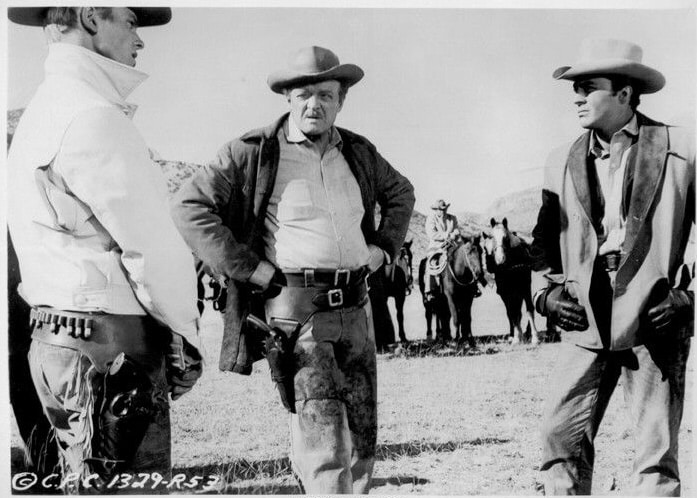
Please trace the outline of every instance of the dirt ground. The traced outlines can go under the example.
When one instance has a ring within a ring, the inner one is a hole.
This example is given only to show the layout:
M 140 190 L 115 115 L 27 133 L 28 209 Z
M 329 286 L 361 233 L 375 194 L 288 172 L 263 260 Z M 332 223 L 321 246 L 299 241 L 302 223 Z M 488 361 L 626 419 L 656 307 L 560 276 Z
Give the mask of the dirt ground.
M 540 346 L 511 346 L 504 342 L 483 343 L 473 355 L 454 355 L 454 349 L 412 357 L 398 351 L 378 356 L 379 419 L 378 452 L 372 493 L 393 495 L 410 494 L 449 495 L 540 495 L 539 476 L 540 449 L 538 431 L 542 406 L 553 365 L 561 344 L 545 343 Z M 189 475 L 217 475 L 225 483 L 216 491 L 231 494 L 299 493 L 288 462 L 287 417 L 275 394 L 265 363 L 258 362 L 251 377 L 219 372 L 217 366 L 222 324 L 218 314 L 208 310 L 204 316 L 207 362 L 205 374 L 193 391 L 172 404 L 174 470 Z M 626 491 L 632 463 L 632 438 L 619 385 L 612 400 L 596 441 L 596 474 L 592 491 L 598 495 Z M 685 414 L 680 437 L 680 458 L 684 496 L 691 496 L 695 489 L 693 482 L 692 432 L 694 425 L 694 355 L 691 355 Z M 491 288 L 475 301 L 472 327 L 475 335 L 507 334 L 508 328 L 502 303 Z M 425 323 L 418 291 L 406 301 L 406 334 L 411 341 L 425 338 Z M 13 446 L 19 442 L 14 429 Z

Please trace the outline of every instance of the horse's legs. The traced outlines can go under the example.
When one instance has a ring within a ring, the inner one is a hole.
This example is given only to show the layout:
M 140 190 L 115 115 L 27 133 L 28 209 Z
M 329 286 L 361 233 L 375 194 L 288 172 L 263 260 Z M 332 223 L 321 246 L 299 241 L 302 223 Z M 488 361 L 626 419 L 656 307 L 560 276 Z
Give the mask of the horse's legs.
M 510 327 L 512 330 L 512 335 L 511 344 L 517 345 L 524 341 L 524 337 L 520 322 L 522 318 L 521 306 L 522 308 L 522 300 L 518 300 L 517 296 L 509 295 L 503 298 L 506 309 L 507 317 L 509 321 Z
M 401 342 L 407 342 L 404 326 L 404 308 L 405 298 L 404 294 L 400 294 L 394 297 L 395 301 L 395 305 L 397 317 L 399 333 L 399 337 Z
M 450 312 L 455 333 L 453 338 L 459 343 L 461 339 L 459 310 L 457 309 L 457 305 L 455 301 L 454 289 L 450 289 L 445 291 L 448 307 Z M 452 338 L 452 336 L 446 338 L 448 339 Z
M 461 339 L 464 343 L 466 339 L 471 348 L 477 347 L 472 333 L 471 324 L 472 312 L 471 314 L 474 295 L 474 290 L 467 290 L 464 294 L 462 301 L 462 306 L 460 310 L 462 336 Z
M 427 325 L 426 337 L 428 340 L 432 339 L 432 327 L 431 323 L 433 314 L 431 308 L 431 304 L 429 303 L 424 303 L 425 311 L 426 327 Z M 437 324 L 437 319 L 436 321 L 436 326 Z
M 534 319 L 534 307 L 532 301 L 532 299 L 529 282 L 528 283 L 527 288 L 527 292 L 524 292 L 523 296 L 526 308 L 526 312 L 531 331 L 531 344 L 535 345 L 539 344 L 538 330 L 537 330 Z

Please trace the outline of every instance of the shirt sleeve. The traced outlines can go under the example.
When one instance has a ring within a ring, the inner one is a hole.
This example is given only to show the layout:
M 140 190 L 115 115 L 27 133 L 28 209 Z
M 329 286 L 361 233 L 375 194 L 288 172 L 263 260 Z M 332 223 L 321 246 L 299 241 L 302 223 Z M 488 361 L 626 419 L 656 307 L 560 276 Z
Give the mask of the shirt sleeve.
M 60 153 L 59 172 L 72 192 L 90 207 L 97 219 L 109 233 L 121 250 L 121 260 L 138 300 L 148 313 L 198 347 L 196 275 L 193 256 L 176 229 L 169 211 L 165 179 L 158 165 L 151 160 L 147 146 L 131 121 L 116 108 L 104 107 L 83 112 L 75 118 L 66 132 Z

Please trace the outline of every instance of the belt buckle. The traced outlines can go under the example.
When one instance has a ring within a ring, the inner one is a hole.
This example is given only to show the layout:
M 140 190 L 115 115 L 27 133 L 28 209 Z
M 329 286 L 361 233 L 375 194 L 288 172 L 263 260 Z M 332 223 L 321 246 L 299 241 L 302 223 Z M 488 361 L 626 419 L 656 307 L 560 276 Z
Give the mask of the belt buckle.
M 348 287 L 349 286 L 350 278 L 351 271 L 348 269 L 337 269 L 335 272 L 334 285 L 338 287 L 340 286 L 344 286 Z M 340 275 L 345 275 L 345 283 L 341 284 L 339 281 L 340 279 Z
M 341 289 L 330 289 L 328 292 L 328 302 L 330 307 L 338 307 L 343 305 L 344 301 L 343 290 Z

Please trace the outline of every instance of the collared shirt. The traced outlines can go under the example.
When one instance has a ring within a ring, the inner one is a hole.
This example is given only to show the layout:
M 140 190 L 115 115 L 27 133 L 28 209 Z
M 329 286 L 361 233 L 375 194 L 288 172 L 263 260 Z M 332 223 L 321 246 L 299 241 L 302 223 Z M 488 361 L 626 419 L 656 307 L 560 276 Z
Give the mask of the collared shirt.
M 22 274 L 21 294 L 31 304 L 75 311 L 100 311 L 113 314 L 151 315 L 196 345 L 197 339 L 196 279 L 193 256 L 176 229 L 169 213 L 166 183 L 160 167 L 151 160 L 148 148 L 130 118 L 136 108 L 124 100 L 147 76 L 143 73 L 76 45 L 56 43 L 50 45 L 45 65 L 46 77 L 21 118 L 8 156 L 9 188 L 8 219 Z
M 290 116 L 278 133 L 280 148 L 279 165 L 273 192 L 270 198 L 265 220 L 265 253 L 268 260 L 283 269 L 318 268 L 340 268 L 355 269 L 367 264 L 370 256 L 361 227 L 364 210 L 359 186 L 341 152 L 341 138 L 336 128 L 332 127 L 330 140 L 324 153 L 299 130 Z
M 624 240 L 626 217 L 622 209 L 624 177 L 628 158 L 633 147 L 635 147 L 639 132 L 636 114 L 634 114 L 624 127 L 614 134 L 610 143 L 603 141 L 594 130 L 589 143 L 589 154 L 594 157 L 594 162 L 605 204 L 604 215 L 602 222 L 603 230 L 599 252 L 600 256 L 608 252 L 619 251 Z

